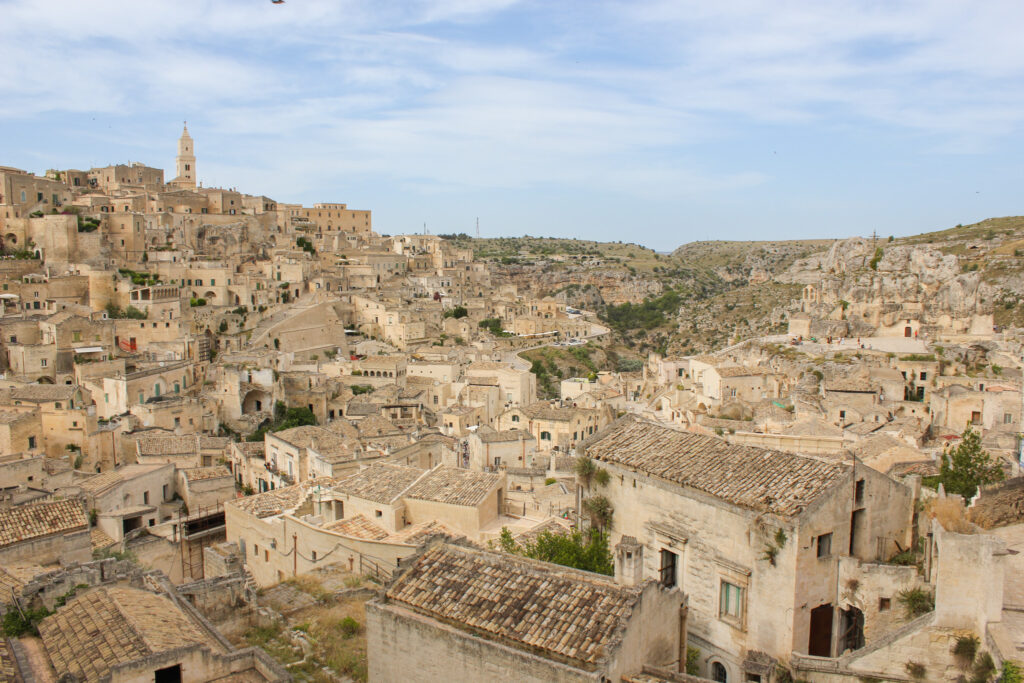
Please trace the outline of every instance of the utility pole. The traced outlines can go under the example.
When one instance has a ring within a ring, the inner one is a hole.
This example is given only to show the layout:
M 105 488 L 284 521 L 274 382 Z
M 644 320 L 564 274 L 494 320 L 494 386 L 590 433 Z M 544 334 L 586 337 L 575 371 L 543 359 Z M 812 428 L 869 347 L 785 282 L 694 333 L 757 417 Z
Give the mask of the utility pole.
M 297 576 L 297 562 L 298 558 L 297 545 L 297 533 L 293 533 L 293 576 Z
M 476 221 L 476 236 L 479 240 L 480 236 L 479 218 L 477 216 Z

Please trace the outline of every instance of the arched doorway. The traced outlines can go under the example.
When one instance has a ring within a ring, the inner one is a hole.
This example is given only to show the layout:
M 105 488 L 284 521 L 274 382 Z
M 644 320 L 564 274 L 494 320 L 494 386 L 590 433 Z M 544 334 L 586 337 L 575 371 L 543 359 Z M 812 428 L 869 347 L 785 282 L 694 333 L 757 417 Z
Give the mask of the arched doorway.
M 728 683 L 728 677 L 727 670 L 721 662 L 713 661 L 710 668 L 711 679 L 719 683 Z

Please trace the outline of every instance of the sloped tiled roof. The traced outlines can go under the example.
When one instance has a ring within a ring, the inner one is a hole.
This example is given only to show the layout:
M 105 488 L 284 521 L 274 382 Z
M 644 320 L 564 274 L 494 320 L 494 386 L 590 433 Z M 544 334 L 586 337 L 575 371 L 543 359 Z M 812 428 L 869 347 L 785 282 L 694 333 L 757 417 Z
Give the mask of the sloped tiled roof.
M 324 478 L 306 480 L 298 484 L 232 500 L 226 503 L 261 518 L 278 515 L 293 510 L 300 505 L 317 486 L 328 488 L 337 483 L 338 479 Z
M 62 533 L 88 528 L 88 521 L 82 504 L 76 500 L 60 500 L 15 507 L 0 511 L 0 548 L 31 539 Z
M 190 482 L 226 477 L 230 478 L 232 475 L 226 466 L 219 465 L 215 466 L 194 468 L 190 468 L 182 470 L 184 478 Z
M 521 409 L 526 416 L 532 419 L 539 419 L 566 422 L 570 422 L 576 417 L 593 413 L 592 409 L 552 406 L 546 402 L 537 402 L 525 407 Z
M 721 439 L 675 430 L 632 416 L 625 416 L 583 443 L 590 458 L 615 463 L 699 491 L 744 508 L 787 516 L 799 514 L 803 508 L 838 481 L 847 469 L 844 465 L 810 457 L 729 443 Z
M 126 587 L 103 587 L 88 592 L 74 599 L 55 614 L 43 620 L 39 626 L 40 635 L 58 677 L 70 672 L 82 680 L 100 680 L 116 665 L 192 644 L 213 645 L 212 641 L 176 606 L 166 597 L 144 590 Z
M 418 545 L 427 539 L 438 534 L 443 534 L 453 538 L 464 538 L 464 534 L 452 529 L 441 522 L 436 520 L 429 520 L 420 523 L 408 526 L 388 536 L 385 540 L 394 543 L 401 543 L 413 545 Z
M 441 466 L 432 470 L 409 488 L 403 497 L 456 505 L 478 505 L 501 482 L 501 475 Z
M 484 443 L 507 442 L 525 440 L 529 440 L 533 437 L 529 433 L 522 430 L 514 429 L 502 431 L 496 431 L 492 429 L 485 431 L 481 428 L 476 433 L 478 438 Z
M 389 535 L 387 531 L 361 514 L 350 518 L 339 520 L 325 524 L 322 528 L 325 530 L 367 540 L 380 540 L 385 538 Z
M 388 463 L 375 463 L 364 469 L 342 480 L 333 487 L 336 491 L 367 500 L 384 504 L 391 504 L 405 492 L 416 480 L 427 472 L 421 469 Z
M 385 593 L 387 600 L 480 636 L 520 649 L 539 650 L 577 665 L 592 668 L 600 658 L 613 656 L 619 644 L 620 634 L 640 598 L 642 588 L 618 586 L 611 579 L 542 562 L 496 552 L 447 544 L 438 544 L 424 552 L 407 572 L 396 579 Z
M 73 385 L 55 384 L 51 385 L 43 384 L 29 384 L 13 389 L 11 393 L 11 399 L 35 402 L 64 401 L 72 399 L 78 389 Z

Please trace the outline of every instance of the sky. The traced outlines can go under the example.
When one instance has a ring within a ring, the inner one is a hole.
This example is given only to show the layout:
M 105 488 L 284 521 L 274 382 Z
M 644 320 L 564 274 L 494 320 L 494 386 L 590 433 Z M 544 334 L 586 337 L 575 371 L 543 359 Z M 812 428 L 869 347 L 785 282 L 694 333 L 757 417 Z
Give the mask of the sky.
M 199 181 L 288 202 L 338 202 L 373 211 L 374 230 L 384 234 L 465 232 L 486 237 L 532 235 L 634 242 L 664 251 L 693 240 L 830 238 L 854 235 L 907 235 L 1022 212 L 1024 141 L 1024 2 L 761 0 L 669 1 L 363 0 L 214 0 L 90 0 L 0 0 L 0 163 L 42 174 L 47 168 L 87 168 L 131 161 L 164 168 L 173 177 L 175 145 L 185 119 L 195 142 Z

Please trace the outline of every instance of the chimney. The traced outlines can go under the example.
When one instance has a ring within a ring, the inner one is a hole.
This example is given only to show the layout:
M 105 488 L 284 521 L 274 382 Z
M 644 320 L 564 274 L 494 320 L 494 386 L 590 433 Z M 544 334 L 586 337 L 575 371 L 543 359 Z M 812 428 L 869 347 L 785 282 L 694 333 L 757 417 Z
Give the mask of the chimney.
M 643 559 L 643 547 L 634 536 L 623 536 L 619 543 L 615 545 L 615 581 L 621 585 L 630 586 L 636 585 L 642 581 Z

